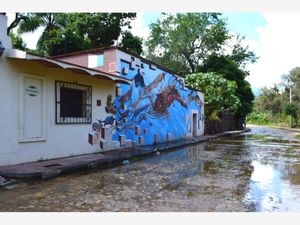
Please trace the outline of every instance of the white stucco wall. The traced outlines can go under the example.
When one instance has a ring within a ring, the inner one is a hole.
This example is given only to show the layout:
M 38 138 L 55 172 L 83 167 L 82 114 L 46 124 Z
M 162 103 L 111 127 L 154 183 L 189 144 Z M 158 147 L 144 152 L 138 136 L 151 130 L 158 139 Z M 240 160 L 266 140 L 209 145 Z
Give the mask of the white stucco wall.
M 95 78 L 85 75 L 61 69 L 47 67 L 39 63 L 35 62 L 22 61 L 14 59 L 6 59 L 4 54 L 0 59 L 0 118 L 0 165 L 14 164 L 54 158 L 88 153 L 99 152 L 100 150 L 99 145 L 90 145 L 88 142 L 88 134 L 92 129 L 92 124 L 55 124 L 55 80 L 64 81 L 92 86 L 92 122 L 95 122 L 95 119 L 104 119 L 107 115 L 105 111 L 105 106 L 107 95 L 111 94 L 114 98 L 115 94 L 115 85 L 112 81 Z M 46 98 L 46 141 L 23 143 L 19 143 L 19 131 L 20 121 L 18 121 L 19 115 L 19 77 L 21 73 L 31 74 L 37 76 L 45 77 L 46 90 L 45 88 Z M 101 106 L 96 106 L 96 99 L 100 99 L 102 103 Z
M 9 37 L 7 35 L 7 16 L 0 14 L 0 40 L 5 48 L 7 49 L 12 47 L 11 41 Z

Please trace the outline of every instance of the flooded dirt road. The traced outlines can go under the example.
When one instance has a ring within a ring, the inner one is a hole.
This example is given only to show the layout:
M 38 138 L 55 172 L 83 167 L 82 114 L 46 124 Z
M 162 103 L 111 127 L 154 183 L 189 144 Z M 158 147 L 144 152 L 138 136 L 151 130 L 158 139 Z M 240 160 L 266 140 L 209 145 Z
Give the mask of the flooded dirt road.
M 44 181 L 38 180 L 27 180 L 17 184 L 0 189 L 0 211 L 87 211 L 120 211 L 127 212 L 144 211 L 202 211 L 206 212 L 217 211 L 225 212 L 232 211 L 236 212 L 253 211 L 291 211 L 300 212 L 300 141 L 292 132 L 282 130 L 259 127 L 252 127 L 250 132 L 231 137 L 227 137 L 179 149 L 175 151 L 161 153 L 160 155 L 148 158 L 131 160 L 129 164 L 103 170 L 83 171 L 61 176 L 53 179 Z

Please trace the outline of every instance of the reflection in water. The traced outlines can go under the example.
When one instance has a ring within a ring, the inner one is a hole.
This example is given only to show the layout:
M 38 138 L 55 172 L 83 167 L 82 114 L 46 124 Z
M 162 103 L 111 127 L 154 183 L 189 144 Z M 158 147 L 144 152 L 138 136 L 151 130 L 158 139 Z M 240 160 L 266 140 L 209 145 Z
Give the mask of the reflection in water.
M 300 211 L 300 142 L 288 131 L 264 128 L 252 128 L 252 132 L 219 139 L 179 149 L 175 151 L 164 152 L 157 156 L 150 157 L 139 160 L 131 160 L 129 164 L 101 170 L 83 171 L 58 177 L 47 181 L 33 180 L 27 180 L 17 185 L 0 189 L 0 196 L 1 200 L 0 211 L 207 211 Z
M 254 201 L 256 206 L 256 211 L 264 211 L 269 210 L 270 202 L 281 202 L 281 193 L 282 195 L 281 184 L 280 173 L 269 165 L 263 165 L 256 161 L 255 160 L 252 164 L 254 168 L 251 178 L 250 190 L 246 197 L 246 199 Z
M 298 152 L 300 146 L 299 141 L 294 139 L 292 133 L 286 131 L 262 128 L 254 128 L 251 133 L 247 139 L 250 145 L 250 150 L 253 154 L 252 163 L 254 170 L 251 176 L 251 182 L 249 191 L 244 198 L 247 203 L 254 203 L 255 207 L 255 211 L 300 211 L 300 203 L 299 199 L 300 195 L 299 179 L 300 175 L 299 158 Z M 260 134 L 264 132 L 264 136 Z M 267 130 L 269 132 L 265 134 Z

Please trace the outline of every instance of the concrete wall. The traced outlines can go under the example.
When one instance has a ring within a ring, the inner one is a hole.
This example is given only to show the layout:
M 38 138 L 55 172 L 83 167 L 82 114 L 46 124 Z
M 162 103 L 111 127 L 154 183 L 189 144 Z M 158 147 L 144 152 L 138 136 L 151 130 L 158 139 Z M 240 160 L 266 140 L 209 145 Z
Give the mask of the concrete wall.
M 82 66 L 87 67 L 88 67 L 88 54 L 83 54 L 81 55 L 73 55 L 62 58 L 59 58 L 58 60 L 66 62 L 71 63 Z
M 121 95 L 116 97 L 115 104 L 116 112 L 113 113 L 116 120 L 116 132 L 112 138 L 116 141 L 122 139 L 132 142 L 137 145 L 146 144 L 150 144 L 174 140 L 188 136 L 201 135 L 204 133 L 204 94 L 187 88 L 182 84 L 182 78 L 141 61 L 141 59 L 132 56 L 119 50 L 116 50 L 116 64 L 119 68 L 120 72 L 120 76 L 133 80 L 132 86 L 124 85 L 120 85 Z M 193 126 L 193 120 L 196 120 L 196 126 Z M 194 133 L 192 127 L 196 127 Z
M 92 121 L 108 116 L 104 109 L 107 95 L 110 94 L 114 97 L 115 93 L 115 84 L 111 81 L 103 80 L 61 69 L 51 68 L 36 62 L 31 62 L 13 59 L 6 59 L 4 54 L 0 59 L 0 88 L 1 92 L 0 99 L 1 104 L 0 107 L 0 165 L 4 165 L 28 162 L 33 161 L 88 153 L 99 152 L 99 145 L 90 145 L 88 142 L 88 133 L 90 132 L 91 124 L 55 124 L 55 80 L 64 81 L 92 86 Z M 18 118 L 20 113 L 19 80 L 22 73 L 43 77 L 45 80 L 45 89 L 46 109 L 45 118 L 46 130 L 45 141 L 41 141 L 24 143 L 19 143 L 19 134 L 20 122 Z M 96 100 L 101 100 L 102 106 L 96 106 Z
M 90 54 L 95 55 L 99 54 L 103 54 L 104 56 L 104 65 L 100 67 L 96 67 L 92 68 L 94 69 L 110 73 L 116 74 L 120 71 L 117 70 L 118 67 L 115 65 L 116 59 L 116 53 L 115 49 L 108 49 L 104 51 L 105 52 L 101 51 L 92 53 L 85 53 L 78 55 L 72 55 L 61 58 L 58 58 L 58 60 L 71 63 L 82 66 L 87 67 L 88 67 L 88 58 Z
M 244 129 L 245 118 L 241 117 L 238 117 L 234 116 L 227 112 L 224 112 L 219 114 L 219 120 L 206 120 L 205 123 L 205 134 L 214 134 L 232 130 L 240 130 Z
M 11 41 L 9 37 L 7 35 L 7 17 L 5 15 L 1 14 L 0 15 L 0 40 L 5 48 L 7 49 L 12 47 Z

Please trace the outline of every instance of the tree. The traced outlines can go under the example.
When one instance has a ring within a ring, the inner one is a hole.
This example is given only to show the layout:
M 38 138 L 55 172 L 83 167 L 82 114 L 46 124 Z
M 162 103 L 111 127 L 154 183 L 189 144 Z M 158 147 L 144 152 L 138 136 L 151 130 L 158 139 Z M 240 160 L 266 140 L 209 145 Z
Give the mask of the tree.
M 50 56 L 63 54 L 88 49 L 90 48 L 88 41 L 86 40 L 75 32 L 74 32 L 69 28 L 67 28 L 63 30 L 54 30 L 48 33 L 48 38 L 43 41 L 43 47 L 38 49 L 40 54 L 41 54 L 41 50 L 45 54 Z
M 286 124 L 288 123 L 288 115 L 294 120 L 296 126 L 298 126 L 298 116 L 300 105 L 300 68 L 296 67 L 281 77 L 282 81 L 279 85 L 275 85 L 269 88 L 265 87 L 261 89 L 261 94 L 255 98 L 254 105 L 254 110 L 256 114 L 270 114 L 271 116 L 270 121 L 277 123 L 279 126 L 282 122 Z M 290 126 L 292 126 L 291 121 L 290 122 Z M 290 100 L 290 94 L 292 95 Z
M 42 55 L 48 55 L 47 48 L 45 45 L 45 42 L 49 42 L 54 36 L 53 33 L 54 33 L 66 26 L 66 15 L 62 13 L 28 13 L 26 17 L 26 19 L 22 20 L 19 25 L 18 32 L 22 34 L 23 33 L 33 32 L 39 28 L 39 27 L 43 27 L 43 31 L 41 36 L 38 41 L 37 46 L 38 52 Z
M 284 100 L 283 99 L 281 93 L 280 93 L 277 85 L 272 86 L 274 87 L 268 88 L 266 87 L 262 88 L 261 93 L 260 95 L 256 97 L 255 102 L 255 111 L 259 113 L 260 112 L 265 112 L 267 111 L 272 113 L 272 115 L 281 114 Z
M 86 37 L 90 43 L 90 48 L 96 48 L 110 46 L 114 44 L 122 33 L 122 27 L 126 27 L 131 28 L 130 25 L 131 21 L 136 17 L 136 13 L 73 13 L 68 15 L 69 22 L 70 22 L 75 30 L 84 37 Z
M 293 103 L 287 103 L 284 107 L 284 111 L 286 115 L 290 115 L 294 120 L 295 121 L 295 125 L 298 126 L 298 112 L 299 108 L 297 104 Z M 291 126 L 292 128 L 292 123 Z
M 168 57 L 169 62 L 177 62 L 186 64 L 188 67 L 188 71 L 184 71 L 187 73 L 190 72 L 194 73 L 197 72 L 197 66 L 213 52 L 218 52 L 221 47 L 229 37 L 225 21 L 220 18 L 221 13 L 178 13 L 175 15 L 168 15 L 165 17 L 150 25 L 150 36 L 146 44 L 148 48 L 148 58 L 154 60 L 158 57 Z
M 236 35 L 231 35 L 229 40 L 228 41 L 223 47 L 221 55 L 223 55 L 227 57 L 231 60 L 236 64 L 238 65 L 238 67 L 244 70 L 245 66 L 249 63 L 254 63 L 256 62 L 258 58 L 255 54 L 254 52 L 249 50 L 249 46 L 243 46 L 243 41 L 245 40 L 245 36 L 243 36 L 239 34 Z
M 251 89 L 251 85 L 244 79 L 249 75 L 248 71 L 241 69 L 239 64 L 232 59 L 232 56 L 225 56 L 223 55 L 219 56 L 214 54 L 209 56 L 203 63 L 202 65 L 198 67 L 198 70 L 205 73 L 208 72 L 214 72 L 222 75 L 226 79 L 232 81 L 236 81 L 237 87 L 235 94 L 240 100 L 240 106 L 236 113 L 240 116 L 244 116 L 252 111 L 253 105 L 254 96 Z
M 136 13 L 28 13 L 26 18 L 20 22 L 19 31 L 20 33 L 31 32 L 35 31 L 37 28 L 42 27 L 44 28 L 43 32 L 38 42 L 37 47 L 39 54 L 44 55 L 54 55 L 61 54 L 88 49 L 110 46 L 115 44 L 122 32 L 122 27 L 126 26 L 130 28 L 130 21 L 136 17 Z
M 290 91 L 292 91 L 292 101 L 300 102 L 300 67 L 296 67 L 293 69 L 287 74 L 282 75 L 282 85 L 284 86 L 285 90 L 285 95 L 288 96 L 289 99 Z
M 12 33 L 11 31 L 9 34 L 9 35 L 11 39 L 13 48 L 19 49 L 22 50 L 27 50 L 26 45 L 23 40 L 20 36 L 20 35 Z
M 121 47 L 127 50 L 135 53 L 139 55 L 141 55 L 143 51 L 142 46 L 142 38 L 138 37 L 139 36 L 135 36 L 129 31 L 124 31 L 122 35 L 122 40 L 120 44 L 120 48 Z
M 196 73 L 187 75 L 186 80 L 187 85 L 202 91 L 205 95 L 205 100 L 207 103 L 205 106 L 205 115 L 209 118 L 223 111 L 228 111 L 232 113 L 236 112 L 240 106 L 240 102 L 239 98 L 235 95 L 237 86 L 235 81 L 230 81 L 222 77 L 223 76 L 216 73 L 210 72 L 208 73 Z
M 300 67 L 296 67 L 290 71 L 288 72 L 290 73 L 282 75 L 283 85 L 287 87 L 291 86 L 289 85 L 296 86 L 296 85 L 300 86 Z
M 7 28 L 7 35 L 9 35 L 13 29 L 17 27 L 22 20 L 26 20 L 27 18 L 26 14 L 24 13 L 15 13 L 15 17 L 13 21 L 11 23 Z

